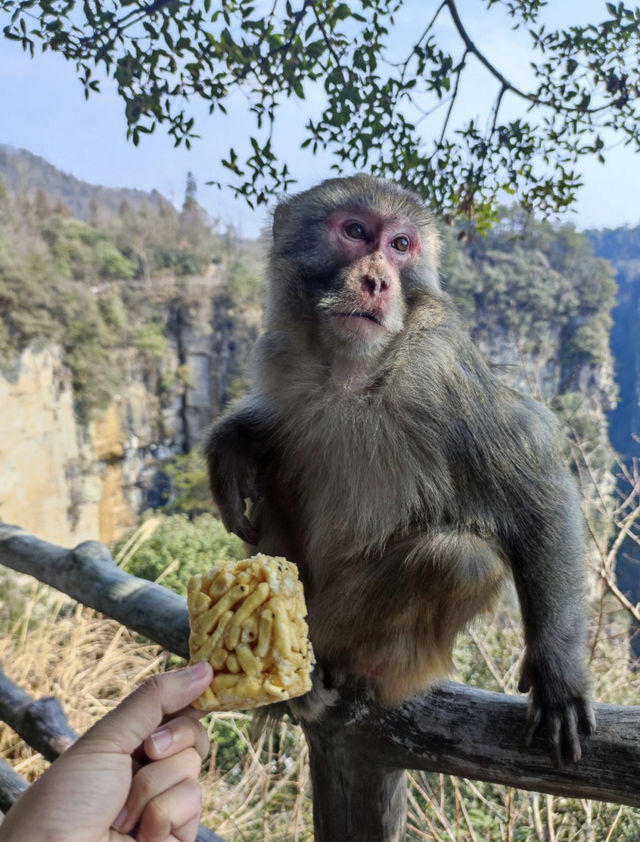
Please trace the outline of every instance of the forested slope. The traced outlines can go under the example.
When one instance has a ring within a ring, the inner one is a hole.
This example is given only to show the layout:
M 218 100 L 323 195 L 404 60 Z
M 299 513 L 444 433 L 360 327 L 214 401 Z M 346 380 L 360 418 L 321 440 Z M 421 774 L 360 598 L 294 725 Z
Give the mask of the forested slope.
M 188 177 L 182 208 L 177 210 L 167 202 L 142 201 L 135 207 L 122 200 L 115 210 L 94 200 L 88 221 L 74 216 L 64 202 L 38 188 L 15 192 L 0 183 L 0 369 L 0 395 L 7 419 L 0 451 L 6 468 L 0 491 L 0 517 L 19 522 L 53 541 L 98 537 L 109 541 L 134 522 L 140 510 L 166 502 L 167 479 L 160 464 L 197 446 L 203 426 L 238 391 L 248 351 L 256 337 L 260 316 L 261 244 L 243 241 L 234 231 L 216 226 L 197 203 L 195 182 Z M 34 181 L 46 163 L 39 159 L 29 181 Z M 77 183 L 60 174 L 69 193 Z M 20 168 L 31 159 L 18 155 Z

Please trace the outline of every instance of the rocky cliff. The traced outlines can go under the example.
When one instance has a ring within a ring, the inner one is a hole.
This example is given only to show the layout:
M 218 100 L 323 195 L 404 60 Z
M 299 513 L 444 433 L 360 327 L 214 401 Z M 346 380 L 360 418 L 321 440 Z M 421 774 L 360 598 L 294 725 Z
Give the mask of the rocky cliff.
M 618 286 L 617 304 L 613 312 L 614 323 L 611 333 L 611 343 L 616 362 L 615 369 L 619 390 L 619 402 L 610 414 L 610 431 L 612 443 L 619 454 L 629 462 L 632 457 L 640 458 L 640 226 L 633 228 L 624 228 L 590 233 L 596 252 L 609 260 L 615 269 Z
M 609 260 L 615 268 L 618 287 L 617 303 L 613 313 L 614 322 L 611 333 L 611 345 L 615 360 L 615 375 L 619 390 L 619 401 L 609 414 L 609 426 L 611 443 L 632 475 L 640 463 L 640 227 L 589 232 L 597 252 Z M 640 598 L 640 556 L 639 523 L 637 518 L 618 552 L 616 573 L 620 588 L 635 604 Z M 630 485 L 622 472 L 618 472 L 619 480 L 619 496 L 621 500 L 629 500 Z M 633 635 L 633 650 L 640 658 L 640 636 L 635 627 Z
M 11 368 L 0 375 L 3 434 L 0 440 L 0 519 L 17 524 L 44 539 L 68 546 L 90 538 L 109 543 L 135 522 L 141 511 L 161 501 L 164 480 L 161 469 L 162 460 L 197 446 L 204 428 L 226 403 L 257 333 L 259 313 L 247 314 L 241 319 L 235 318 L 223 288 L 207 279 L 193 279 L 185 286 L 183 297 L 169 297 L 166 303 L 166 334 L 169 340 L 159 371 L 149 368 L 143 356 L 133 349 L 114 348 L 112 364 L 122 368 L 121 386 L 108 408 L 94 412 L 90 421 L 82 424 L 75 409 L 70 371 L 64 367 L 61 347 L 27 348 Z

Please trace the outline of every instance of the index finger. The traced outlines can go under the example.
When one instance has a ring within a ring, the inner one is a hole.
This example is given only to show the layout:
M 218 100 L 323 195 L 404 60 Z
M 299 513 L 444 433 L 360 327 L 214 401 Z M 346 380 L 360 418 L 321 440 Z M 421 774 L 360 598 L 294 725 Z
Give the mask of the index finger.
M 98 750 L 131 754 L 162 722 L 164 717 L 181 710 L 200 695 L 211 682 L 213 675 L 212 667 L 206 662 L 201 662 L 189 667 L 160 675 L 153 676 L 126 698 L 112 711 L 90 729 L 85 739 L 76 744 L 79 751 L 81 742 L 90 743 L 92 751 Z M 98 748 L 95 743 L 103 744 Z

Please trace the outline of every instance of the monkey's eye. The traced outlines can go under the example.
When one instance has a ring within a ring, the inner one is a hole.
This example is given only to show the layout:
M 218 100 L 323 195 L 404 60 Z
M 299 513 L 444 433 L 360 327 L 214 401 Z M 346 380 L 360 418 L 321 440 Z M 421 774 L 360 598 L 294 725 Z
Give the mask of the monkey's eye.
M 363 226 L 357 222 L 353 221 L 345 224 L 344 228 L 344 232 L 349 238 L 361 240 L 366 239 L 366 233 Z
M 408 250 L 410 243 L 408 238 L 403 235 L 399 235 L 391 242 L 391 246 L 396 250 L 400 252 L 405 252 Z

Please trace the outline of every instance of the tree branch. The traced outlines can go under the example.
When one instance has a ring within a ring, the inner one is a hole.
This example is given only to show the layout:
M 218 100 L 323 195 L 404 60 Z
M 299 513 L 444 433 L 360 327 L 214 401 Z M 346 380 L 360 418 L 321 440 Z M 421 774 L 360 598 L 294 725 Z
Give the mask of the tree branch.
M 340 61 L 340 58 L 336 52 L 330 37 L 325 28 L 324 23 L 319 14 L 315 4 L 314 0 L 311 0 L 310 4 L 313 11 L 316 22 L 325 42 L 326 46 L 336 65 L 336 67 L 340 72 L 345 86 L 347 82 L 344 71 Z
M 0 524 L 0 563 L 13 569 L 26 573 L 67 594 L 76 600 L 105 614 L 184 658 L 188 658 L 188 643 L 189 627 L 186 601 L 177 594 L 151 582 L 129 575 L 116 566 L 110 553 L 104 545 L 94 541 L 87 541 L 70 550 L 41 540 L 19 528 Z
M 13 769 L 1 756 L 0 759 L 0 811 L 5 814 L 12 805 L 29 786 L 28 782 L 17 773 Z
M 455 0 L 445 0 L 445 4 L 448 8 L 455 26 L 466 47 L 466 50 L 474 55 L 489 71 L 501 84 L 504 89 L 512 91 L 519 96 L 533 102 L 538 102 L 534 96 L 523 91 L 516 87 L 508 80 L 502 74 L 479 50 L 468 34 L 460 18 L 455 4 Z
M 438 142 L 438 146 L 441 146 L 444 140 L 446 133 L 450 117 L 458 94 L 461 75 L 465 65 L 468 49 L 466 48 L 455 72 L 456 76 L 454 87 L 442 127 L 440 137 Z
M 95 32 L 90 36 L 86 36 L 79 39 L 79 43 L 86 45 L 94 44 L 99 40 L 114 30 L 118 35 L 122 35 L 122 31 L 127 28 L 135 25 L 145 18 L 156 13 L 169 4 L 172 0 L 155 0 L 155 2 L 134 8 L 120 18 L 113 20 L 109 26 Z
M 43 697 L 36 700 L 7 677 L 0 664 L 0 718 L 6 723 L 28 744 L 50 761 L 54 760 L 77 739 L 77 733 L 70 727 L 59 700 L 53 697 Z
M 468 51 L 474 55 L 481 63 L 500 83 L 502 87 L 502 94 L 508 90 L 520 97 L 536 105 L 549 107 L 555 111 L 560 111 L 566 113 L 578 113 L 591 115 L 606 110 L 609 106 L 605 105 L 594 108 L 581 109 L 577 107 L 567 107 L 558 102 L 549 102 L 541 99 L 536 95 L 522 90 L 509 81 L 486 57 L 477 47 L 471 39 L 464 26 L 460 17 L 454 0 L 444 0 L 445 4 L 450 12 L 453 22 Z
M 399 65 L 392 65 L 401 67 L 400 81 L 404 84 L 404 79 L 411 59 L 419 45 L 424 41 L 435 23 L 441 11 L 446 5 L 446 0 L 442 0 L 439 6 L 419 38 L 415 43 L 411 51 L 405 60 Z

